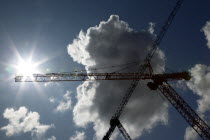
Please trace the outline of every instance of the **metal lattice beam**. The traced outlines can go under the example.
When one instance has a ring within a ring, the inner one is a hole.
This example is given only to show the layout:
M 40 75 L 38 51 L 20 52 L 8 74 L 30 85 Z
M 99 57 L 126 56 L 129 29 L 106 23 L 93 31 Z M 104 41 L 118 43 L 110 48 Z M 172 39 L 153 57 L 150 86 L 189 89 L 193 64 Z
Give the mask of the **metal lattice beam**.
M 206 123 L 197 115 L 194 111 L 181 97 L 167 82 L 162 83 L 164 84 L 158 86 L 158 88 L 162 93 L 168 100 L 176 109 L 183 117 L 192 127 L 201 137 L 202 139 L 206 140 L 210 140 L 210 129 Z
M 15 82 L 52 82 L 71 81 L 81 81 L 100 80 L 132 80 L 136 79 L 141 80 L 151 79 L 168 80 L 166 81 L 173 80 L 183 80 L 181 79 L 189 80 L 190 78 L 190 76 L 188 72 L 180 72 L 178 73 L 172 73 L 160 74 L 156 74 L 150 75 L 152 74 L 131 73 L 87 73 L 59 73 L 41 74 L 33 74 L 33 76 L 29 76 L 17 75 L 15 78 Z
M 149 64 L 150 66 L 150 62 L 153 56 L 161 42 L 166 33 L 172 22 L 177 13 L 180 8 L 182 3 L 183 3 L 183 0 L 178 0 L 176 3 L 176 4 L 172 11 L 169 15 L 169 16 L 165 22 L 152 46 L 151 50 L 149 52 L 144 61 L 144 65 L 139 67 L 137 74 L 138 73 L 145 73 L 145 72 L 147 68 Z M 124 108 L 128 102 L 133 92 L 138 84 L 139 80 L 133 80 L 130 85 L 128 89 L 126 91 L 125 95 L 124 95 L 122 100 L 115 113 L 112 118 L 114 118 L 119 119 L 119 118 L 121 115 Z M 105 137 L 111 138 L 110 137 L 112 133 L 111 131 L 114 131 L 115 127 L 116 126 L 110 126 L 110 128 L 106 134 L 105 133 Z

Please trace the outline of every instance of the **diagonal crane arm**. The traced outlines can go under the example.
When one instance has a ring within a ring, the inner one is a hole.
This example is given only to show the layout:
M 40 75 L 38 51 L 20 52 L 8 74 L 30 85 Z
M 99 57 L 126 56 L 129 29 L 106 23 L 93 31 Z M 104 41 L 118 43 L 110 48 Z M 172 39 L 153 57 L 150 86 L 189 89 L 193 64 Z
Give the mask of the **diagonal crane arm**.
M 152 46 L 152 48 L 149 52 L 145 60 L 144 61 L 144 65 L 140 67 L 139 68 L 137 73 L 145 73 L 146 70 L 150 64 L 151 59 L 153 56 L 158 47 L 166 33 L 173 20 L 179 9 L 183 1 L 184 0 L 178 0 L 175 7 L 174 8 L 170 14 L 170 15 L 163 26 L 157 37 Z M 124 96 L 122 101 L 114 116 L 118 118 L 121 114 L 130 97 L 131 96 L 139 81 L 140 80 L 133 80 L 130 86 L 126 92 L 125 96 Z
M 119 130 L 125 139 L 126 140 L 133 140 L 131 138 L 121 123 L 120 122 L 117 126 Z
M 196 113 L 182 98 L 168 83 L 167 81 L 162 82 L 156 79 L 153 79 L 153 82 L 148 82 L 147 86 L 152 90 L 156 90 L 159 89 L 165 97 L 175 108 L 183 117 L 200 136 L 202 139 L 206 140 L 210 140 L 210 129 L 209 127 Z M 153 74 L 153 71 L 151 66 L 149 66 L 150 72 L 150 74 Z
M 124 127 L 123 126 L 119 120 L 118 121 L 118 122 L 117 126 L 119 130 L 123 136 L 126 140 L 133 140 L 131 138 Z
M 169 16 L 165 22 L 158 35 L 156 39 L 153 44 L 151 49 L 146 57 L 146 59 L 144 61 L 144 65 L 140 67 L 139 68 L 137 73 L 145 73 L 146 70 L 154 54 L 166 33 L 172 22 L 177 13 L 180 8 L 182 3 L 183 3 L 183 0 L 178 0 L 175 6 Z M 123 98 L 113 117 L 110 119 L 119 119 L 119 118 L 121 115 L 124 108 L 128 102 L 133 92 L 138 84 L 139 80 L 133 80 L 130 85 L 125 94 L 123 97 Z M 116 126 L 115 125 L 111 125 L 108 131 L 105 135 L 103 139 L 109 139 L 114 130 Z
M 191 126 L 200 136 L 202 139 L 206 140 L 210 140 L 210 129 L 206 123 L 197 115 L 194 111 L 181 97 L 167 82 L 162 83 L 164 84 L 158 86 L 158 88 L 162 93 L 175 108 L 183 117 Z
M 125 140 L 132 140 L 130 136 L 129 135 L 126 130 L 118 119 L 113 119 L 110 121 L 110 125 L 113 126 L 114 126 L 114 127 L 110 127 L 110 129 L 115 129 L 115 126 L 116 128 L 117 126 L 119 130 L 123 136 Z M 105 135 L 103 138 L 103 140 L 109 140 L 109 137 L 106 137 L 109 135 Z M 109 130 L 108 133 L 111 132 L 111 133 L 115 130 Z

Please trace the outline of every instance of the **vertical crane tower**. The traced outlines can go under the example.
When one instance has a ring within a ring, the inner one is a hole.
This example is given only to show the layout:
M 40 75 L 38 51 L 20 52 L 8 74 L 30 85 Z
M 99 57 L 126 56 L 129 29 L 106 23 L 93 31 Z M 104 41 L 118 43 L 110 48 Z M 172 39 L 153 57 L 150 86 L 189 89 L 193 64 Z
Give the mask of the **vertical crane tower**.
M 152 58 L 172 22 L 174 18 L 181 6 L 184 0 L 177 0 L 176 4 L 160 31 L 149 52 L 144 61 L 144 64 L 139 67 L 137 73 L 87 73 L 89 74 L 83 73 L 78 74 L 72 73 L 61 73 L 39 74 L 35 74 L 31 77 L 32 76 L 27 76 L 19 75 L 15 76 L 15 82 L 49 82 L 72 81 L 77 81 L 100 80 L 132 80 L 132 81 L 115 113 L 112 117 L 110 121 L 110 127 L 109 129 L 103 138 L 103 140 L 109 140 L 112 134 L 116 127 L 118 127 L 123 136 L 127 140 L 131 140 L 131 138 L 121 123 L 119 119 L 123 111 L 131 96 L 138 84 L 139 80 L 143 80 L 150 79 L 154 82 L 150 82 L 146 85 L 152 90 L 159 90 L 165 97 L 175 108 L 199 135 L 202 139 L 206 140 L 210 140 L 210 129 L 208 126 L 181 97 L 168 83 L 167 81 L 174 80 L 180 80 L 182 79 L 187 80 L 191 79 L 187 72 L 178 73 L 160 74 L 154 74 L 152 68 L 150 64 Z M 146 73 L 148 69 L 149 73 Z

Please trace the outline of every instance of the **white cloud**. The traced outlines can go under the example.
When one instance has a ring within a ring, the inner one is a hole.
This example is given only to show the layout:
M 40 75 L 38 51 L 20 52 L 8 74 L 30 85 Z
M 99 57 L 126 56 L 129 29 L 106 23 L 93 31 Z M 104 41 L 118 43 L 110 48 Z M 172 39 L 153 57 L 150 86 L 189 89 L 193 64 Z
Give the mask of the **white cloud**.
M 67 91 L 66 94 L 63 95 L 63 100 L 59 101 L 59 104 L 55 110 L 58 112 L 64 112 L 70 109 L 71 109 L 71 97 L 70 96 L 71 92 Z
M 202 31 L 203 31 L 206 37 L 207 43 L 208 48 L 210 49 L 210 23 L 208 20 L 205 25 L 201 30 Z
M 40 124 L 39 119 L 40 119 L 40 115 L 36 112 L 35 112 L 27 111 L 29 110 L 25 107 L 21 107 L 17 110 L 12 109 L 14 108 L 8 108 L 4 111 L 3 116 L 4 118 L 9 120 L 9 124 L 5 126 L 2 127 L 1 130 L 5 131 L 7 136 L 12 136 L 16 134 L 27 133 L 25 132 L 30 132 L 33 137 L 34 135 L 38 137 L 43 136 L 46 132 L 46 131 L 54 126 L 53 124 L 49 125 Z
M 194 129 L 190 126 L 191 127 L 187 127 L 185 131 L 185 134 L 184 139 L 187 140 L 197 140 L 198 136 Z
M 49 100 L 51 103 L 55 103 L 55 98 L 54 97 L 50 97 Z
M 197 101 L 198 105 L 197 112 L 201 115 L 205 113 L 205 112 L 210 110 L 210 77 L 210 67 L 200 64 L 198 64 L 191 68 L 190 71 L 192 77 L 190 81 L 186 83 L 188 84 L 187 85 L 196 95 L 200 96 L 200 99 Z
M 59 105 L 57 106 L 56 111 L 59 112 L 64 112 L 68 110 L 69 108 L 70 110 L 71 105 L 71 101 L 64 101 L 66 102 L 62 101 L 61 101 Z
M 138 60 L 143 60 L 152 44 L 155 35 L 148 31 L 143 30 L 141 31 L 136 31 L 130 28 L 126 22 L 119 20 L 119 16 L 111 15 L 108 21 L 103 21 L 97 26 L 89 28 L 86 33 L 82 31 L 80 32 L 78 37 L 68 47 L 68 53 L 73 59 L 75 61 L 84 65 L 88 71 L 88 69 L 121 64 Z M 78 101 L 73 110 L 73 118 L 76 125 L 82 127 L 86 127 L 89 123 L 93 123 L 96 134 L 96 139 L 101 139 L 109 127 L 109 120 L 114 113 L 131 81 L 87 81 L 77 87 L 77 99 Z M 146 85 L 147 81 L 141 81 L 125 109 L 125 110 L 121 118 L 122 123 L 128 131 L 132 138 L 138 137 L 145 131 L 150 132 L 152 128 L 159 124 L 166 124 L 168 119 L 168 111 L 167 113 L 168 104 L 162 100 L 157 93 L 149 90 Z M 153 68 L 156 72 L 160 72 L 164 71 L 165 59 L 163 52 L 158 49 L 152 61 Z M 136 68 L 133 68 L 123 72 L 136 72 Z M 102 72 L 113 72 L 113 70 L 106 70 L 99 71 Z
M 51 136 L 53 137 L 46 139 L 49 140 L 56 140 L 56 137 L 55 136 Z
M 190 81 L 188 82 L 187 83 L 188 88 L 192 90 L 194 94 L 198 95 L 199 97 L 199 99 L 197 101 L 198 106 L 196 111 L 200 117 L 204 119 L 205 121 L 205 113 L 210 110 L 210 73 L 210 67 L 205 65 L 200 64 L 196 64 L 193 68 L 190 69 L 190 72 L 192 77 Z M 194 140 L 197 138 L 197 134 L 192 128 L 188 127 L 186 130 L 185 135 L 185 140 Z
M 58 102 L 58 104 L 55 110 L 55 112 L 64 112 L 70 109 L 71 109 L 71 105 L 72 101 L 71 103 L 71 97 L 70 96 L 71 92 L 69 91 L 65 91 L 67 92 L 63 95 L 62 100 L 55 99 L 54 97 L 50 97 L 49 100 L 51 103 L 55 103 Z
M 149 24 L 149 28 L 148 29 L 149 33 L 153 34 L 154 32 L 155 23 L 151 22 Z
M 208 66 L 200 64 L 196 64 L 193 68 L 190 69 L 191 75 L 192 77 L 190 81 L 188 82 L 187 83 L 188 88 L 192 90 L 194 94 L 198 95 L 200 97 L 197 101 L 198 106 L 197 110 L 196 110 L 200 117 L 204 119 L 205 121 L 205 113 L 210 110 L 210 71 L 210 66 Z M 208 20 L 205 25 L 201 30 L 205 35 L 207 41 L 207 45 L 210 50 L 210 23 Z M 188 127 L 186 130 L 185 135 L 185 140 L 192 140 L 196 139 L 198 135 L 194 132 L 194 130 Z
M 84 132 L 80 132 L 76 131 L 76 134 L 68 139 L 71 140 L 84 140 L 85 138 L 86 137 Z
M 46 82 L 45 81 L 44 86 L 49 88 L 50 87 L 56 87 L 54 86 L 59 87 L 60 86 L 59 82 Z

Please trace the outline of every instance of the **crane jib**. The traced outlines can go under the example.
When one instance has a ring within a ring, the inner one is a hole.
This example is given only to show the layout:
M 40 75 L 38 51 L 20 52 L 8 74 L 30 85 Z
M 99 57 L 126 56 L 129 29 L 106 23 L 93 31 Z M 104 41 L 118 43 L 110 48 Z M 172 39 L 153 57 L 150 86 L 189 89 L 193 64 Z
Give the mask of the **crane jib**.
M 190 76 L 188 72 L 178 72 L 176 73 L 172 73 L 156 74 L 150 75 L 152 74 L 136 73 L 87 73 L 81 73 L 77 74 L 73 73 L 65 74 L 54 73 L 50 74 L 34 74 L 33 76 L 29 76 L 19 75 L 15 76 L 15 82 L 53 82 L 72 81 L 82 81 L 101 80 L 135 80 L 133 79 L 140 80 L 145 80 L 149 79 L 152 80 L 161 81 L 180 80 L 189 80 L 190 78 Z

